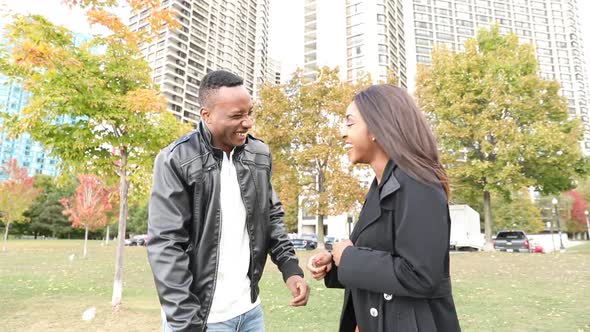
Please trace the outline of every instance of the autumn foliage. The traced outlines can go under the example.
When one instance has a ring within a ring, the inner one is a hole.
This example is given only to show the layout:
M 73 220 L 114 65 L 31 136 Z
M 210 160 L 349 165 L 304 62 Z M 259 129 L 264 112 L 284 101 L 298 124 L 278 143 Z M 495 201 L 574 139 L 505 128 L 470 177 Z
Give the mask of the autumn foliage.
M 96 175 L 79 175 L 78 179 L 80 183 L 76 191 L 72 197 L 63 199 L 59 202 L 65 207 L 63 214 L 69 216 L 69 220 L 72 221 L 72 227 L 88 227 L 91 231 L 105 226 L 107 221 L 107 214 L 112 208 L 110 200 L 111 190 L 103 185 L 101 180 Z
M 571 216 L 571 220 L 567 226 L 568 231 L 574 231 L 572 232 L 580 231 L 584 231 L 586 228 L 586 219 L 585 212 L 588 208 L 588 204 L 580 193 L 575 190 L 570 190 L 566 195 L 572 198 Z
M 5 227 L 5 231 L 3 249 L 5 251 L 8 234 L 11 223 L 18 221 L 25 221 L 22 214 L 30 207 L 40 190 L 34 187 L 34 178 L 29 176 L 26 168 L 19 167 L 17 161 L 13 159 L 7 163 L 7 165 L 1 167 L 2 173 L 8 174 L 8 179 L 0 184 L 0 210 Z
M 162 8 L 160 0 L 129 0 L 125 1 L 130 8 L 132 13 L 138 14 L 148 10 L 150 14 L 145 17 L 148 23 L 149 29 L 145 29 L 140 31 L 132 31 L 129 27 L 115 11 L 119 5 L 118 1 L 108 0 L 64 0 L 63 2 L 70 7 L 78 7 L 84 9 L 89 23 L 95 25 L 101 25 L 113 33 L 106 38 L 113 42 L 117 42 L 124 41 L 128 46 L 137 47 L 141 42 L 150 40 L 158 34 L 165 25 L 173 27 L 179 26 L 175 16 L 175 9 Z

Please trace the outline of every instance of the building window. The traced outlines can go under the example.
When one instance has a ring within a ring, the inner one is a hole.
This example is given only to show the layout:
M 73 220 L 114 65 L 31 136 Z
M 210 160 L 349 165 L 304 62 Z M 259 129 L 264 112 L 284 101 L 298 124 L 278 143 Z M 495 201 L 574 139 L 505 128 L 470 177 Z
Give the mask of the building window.
M 432 16 L 427 14 L 417 13 L 415 13 L 415 19 L 419 21 L 430 21 L 432 20 Z
M 438 32 L 437 35 L 437 39 L 445 40 L 450 41 L 454 41 L 454 36 L 451 34 L 446 33 L 442 33 Z
M 420 63 L 429 64 L 431 63 L 431 59 L 430 56 L 420 55 L 418 55 L 417 58 L 417 62 Z
M 510 16 L 508 12 L 500 10 L 495 10 L 495 15 L 498 17 L 505 18 L 509 18 Z
M 484 23 L 492 21 L 491 20 L 491 18 L 487 16 L 477 15 L 476 18 L 477 21 L 480 22 L 484 22 Z
M 439 8 L 435 8 L 435 13 L 440 15 L 451 16 L 452 16 L 452 14 L 451 10 L 443 9 Z
M 458 26 L 457 30 L 457 33 L 466 35 L 471 36 L 475 33 L 474 32 L 472 29 L 460 28 Z
M 425 39 L 419 38 L 416 39 L 416 43 L 417 45 L 428 46 L 432 46 L 433 43 L 432 40 Z
M 436 7 L 439 7 L 451 9 L 452 7 L 451 3 L 449 1 L 435 0 L 434 1 L 434 3 Z
M 422 22 L 415 21 L 415 25 L 417 28 L 428 29 L 432 29 L 432 23 Z
M 430 48 L 417 46 L 416 48 L 416 52 L 419 54 L 431 55 L 431 50 Z
M 451 26 L 441 25 L 437 25 L 436 27 L 437 31 L 445 32 L 450 33 L 454 32 L 453 31 L 453 28 Z
M 422 30 L 417 28 L 415 33 L 417 37 L 427 37 L 431 38 L 433 37 L 433 33 L 432 31 Z

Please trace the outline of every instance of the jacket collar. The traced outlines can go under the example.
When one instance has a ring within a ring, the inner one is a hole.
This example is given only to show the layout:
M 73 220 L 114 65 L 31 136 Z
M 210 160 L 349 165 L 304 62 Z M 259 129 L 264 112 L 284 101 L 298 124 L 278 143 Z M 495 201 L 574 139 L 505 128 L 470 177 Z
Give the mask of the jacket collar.
M 224 151 L 220 149 L 213 146 L 212 141 L 212 134 L 206 124 L 201 120 L 198 125 L 203 141 L 205 144 L 206 148 L 212 152 L 216 159 L 223 159 L 223 155 Z M 247 134 L 246 142 L 244 145 L 235 147 L 234 152 L 235 156 L 239 155 L 244 149 L 248 143 L 249 137 L 251 135 Z
M 379 191 L 379 196 L 380 200 L 384 200 L 383 199 L 399 189 L 400 185 L 397 179 L 393 174 L 394 170 L 397 166 L 394 161 L 390 159 L 387 164 L 385 168 L 383 173 L 382 180 L 378 187 Z M 376 182 L 376 178 L 374 181 Z
M 351 236 L 351 241 L 355 242 L 361 232 L 374 222 L 378 220 L 381 215 L 381 203 L 383 199 L 397 191 L 401 187 L 393 172 L 397 166 L 392 159 L 387 164 L 384 170 L 381 183 L 377 184 L 376 178 L 374 179 L 360 214 L 358 222 Z

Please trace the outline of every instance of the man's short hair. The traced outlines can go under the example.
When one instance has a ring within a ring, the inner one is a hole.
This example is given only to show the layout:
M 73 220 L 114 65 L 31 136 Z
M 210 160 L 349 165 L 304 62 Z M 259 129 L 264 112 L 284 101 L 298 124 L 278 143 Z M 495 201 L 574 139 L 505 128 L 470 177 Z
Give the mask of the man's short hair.
M 219 88 L 224 87 L 232 87 L 239 86 L 243 85 L 243 79 L 235 74 L 228 71 L 222 70 L 216 70 L 208 73 L 202 78 L 199 90 L 199 94 L 198 96 L 201 107 L 206 106 L 209 101 L 210 97 L 216 93 Z

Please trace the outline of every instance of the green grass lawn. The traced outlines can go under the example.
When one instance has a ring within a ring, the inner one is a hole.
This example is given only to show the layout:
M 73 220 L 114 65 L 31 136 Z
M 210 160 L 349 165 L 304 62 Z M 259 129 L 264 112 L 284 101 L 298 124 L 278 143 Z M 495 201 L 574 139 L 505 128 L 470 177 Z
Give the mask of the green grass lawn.
M 160 321 L 159 307 L 144 247 L 126 247 L 123 308 L 114 314 L 110 307 L 115 245 L 103 246 L 98 242 L 90 241 L 88 258 L 81 259 L 82 241 L 12 240 L 8 243 L 9 252 L 0 254 L 0 331 L 159 331 Z M 464 253 L 451 255 L 451 263 L 455 300 L 463 331 L 590 331 L 590 243 L 570 249 L 567 253 L 546 254 Z M 336 331 L 342 300 L 342 290 L 326 290 L 321 283 L 308 278 L 312 291 L 309 306 L 302 308 L 289 307 L 290 296 L 276 268 L 270 262 L 260 287 L 267 331 Z M 96 318 L 90 322 L 81 321 L 82 312 L 91 305 L 97 308 Z M 312 253 L 298 252 L 303 263 Z M 77 256 L 72 262 L 68 258 L 72 253 Z

